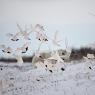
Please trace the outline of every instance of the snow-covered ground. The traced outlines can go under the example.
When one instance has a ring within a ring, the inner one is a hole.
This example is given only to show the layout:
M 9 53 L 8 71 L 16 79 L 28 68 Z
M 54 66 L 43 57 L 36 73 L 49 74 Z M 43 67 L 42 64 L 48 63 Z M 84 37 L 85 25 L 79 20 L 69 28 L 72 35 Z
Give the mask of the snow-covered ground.
M 65 71 L 61 71 L 60 69 L 52 73 L 41 68 L 34 69 L 30 63 L 25 64 L 24 63 L 22 68 L 18 68 L 15 64 L 9 63 L 11 64 L 0 63 L 0 95 L 95 95 L 95 60 L 91 60 L 91 62 L 87 62 L 83 61 L 79 62 L 75 62 L 67 63 L 65 69 Z M 90 67 L 92 68 L 89 68 Z

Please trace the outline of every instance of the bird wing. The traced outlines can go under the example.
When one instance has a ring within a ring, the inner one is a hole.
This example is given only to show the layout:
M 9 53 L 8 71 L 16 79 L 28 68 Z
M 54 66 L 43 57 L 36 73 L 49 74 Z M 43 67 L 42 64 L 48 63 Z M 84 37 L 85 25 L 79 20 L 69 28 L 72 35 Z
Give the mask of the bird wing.
M 23 49 L 29 46 L 30 42 L 26 42 L 22 47 Z
M 43 33 L 44 29 L 43 26 L 39 25 L 41 24 L 36 24 L 34 29 L 36 33 L 37 32 Z
M 23 30 L 27 32 L 29 29 L 29 27 L 28 29 L 26 23 L 25 26 L 25 30 Z
M 17 37 L 22 33 L 18 32 L 12 37 L 15 39 L 19 38 Z
M 2 49 L 5 49 L 7 47 L 4 45 L 0 45 L 1 50 Z
M 56 54 L 55 52 L 57 59 L 58 62 L 64 62 L 59 55 L 58 51 L 56 51 Z
M 66 50 L 68 47 L 68 40 L 69 39 L 65 38 L 65 42 Z
M 38 48 L 35 52 L 35 56 L 39 57 L 40 55 L 40 48 L 43 42 L 41 42 L 38 47 Z
M 24 32 L 23 31 L 19 24 L 17 24 L 17 26 L 20 31 L 20 32 Z
M 58 31 L 56 31 L 54 35 L 54 40 L 57 41 L 58 33 Z
M 37 39 L 41 39 L 42 35 L 41 33 L 37 32 L 36 33 L 36 37 Z

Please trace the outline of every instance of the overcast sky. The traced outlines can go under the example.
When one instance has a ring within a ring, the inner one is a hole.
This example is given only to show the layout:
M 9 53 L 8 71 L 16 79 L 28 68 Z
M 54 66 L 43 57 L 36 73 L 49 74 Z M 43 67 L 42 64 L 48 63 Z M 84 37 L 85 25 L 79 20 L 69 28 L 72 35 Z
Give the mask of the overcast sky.
M 7 42 L 6 39 L 5 34 L 8 33 L 12 33 L 17 31 L 17 28 L 16 23 L 19 23 L 22 27 L 26 24 L 28 25 L 33 24 L 33 25 L 38 23 L 43 25 L 45 27 L 47 34 L 49 34 L 52 38 L 52 36 L 57 29 L 59 31 L 59 35 L 63 38 L 67 37 L 69 41 L 69 45 L 74 47 L 78 47 L 91 43 L 95 41 L 95 0 L 0 0 L 0 44 L 5 43 L 9 44 L 8 40 Z M 63 45 L 62 47 L 64 47 L 64 42 Z M 35 46 L 32 47 L 35 48 Z

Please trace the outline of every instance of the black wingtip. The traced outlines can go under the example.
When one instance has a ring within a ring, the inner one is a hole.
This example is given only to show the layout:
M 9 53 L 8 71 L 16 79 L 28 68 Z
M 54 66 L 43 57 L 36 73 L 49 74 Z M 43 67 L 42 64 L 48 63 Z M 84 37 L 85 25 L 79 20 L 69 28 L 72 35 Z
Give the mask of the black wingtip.
M 13 40 L 15 39 L 10 39 L 13 41 L 18 41 L 20 39 Z
M 52 73 L 54 72 L 52 70 L 48 70 Z
M 63 71 L 65 71 L 65 69 L 63 68 L 60 69 Z

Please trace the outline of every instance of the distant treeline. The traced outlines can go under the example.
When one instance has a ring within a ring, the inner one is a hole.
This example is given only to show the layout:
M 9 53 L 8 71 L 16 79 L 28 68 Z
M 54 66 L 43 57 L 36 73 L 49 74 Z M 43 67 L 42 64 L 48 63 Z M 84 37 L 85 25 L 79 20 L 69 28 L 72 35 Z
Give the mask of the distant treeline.
M 71 60 L 79 60 L 83 58 L 84 55 L 86 57 L 88 53 L 90 54 L 94 54 L 95 57 L 95 49 L 84 47 L 82 47 L 78 49 L 74 49 L 73 47 L 70 57 Z
M 95 49 L 84 47 L 82 47 L 78 49 L 73 48 L 71 52 L 70 59 L 71 60 L 80 60 L 84 57 L 82 56 L 87 56 L 87 53 L 94 54 L 95 57 Z M 18 61 L 14 58 L 0 58 L 0 62 L 8 62 L 9 63 L 16 62 Z M 27 63 L 25 62 L 30 62 L 28 63 L 32 62 L 33 56 L 26 56 L 28 57 L 25 56 L 23 57 L 22 57 L 24 62 Z
M 0 62 L 13 63 L 18 61 L 14 58 L 0 58 Z M 33 56 L 29 56 L 27 57 L 26 56 L 22 57 L 22 58 L 24 62 L 30 62 L 28 63 L 32 62 L 32 60 Z

